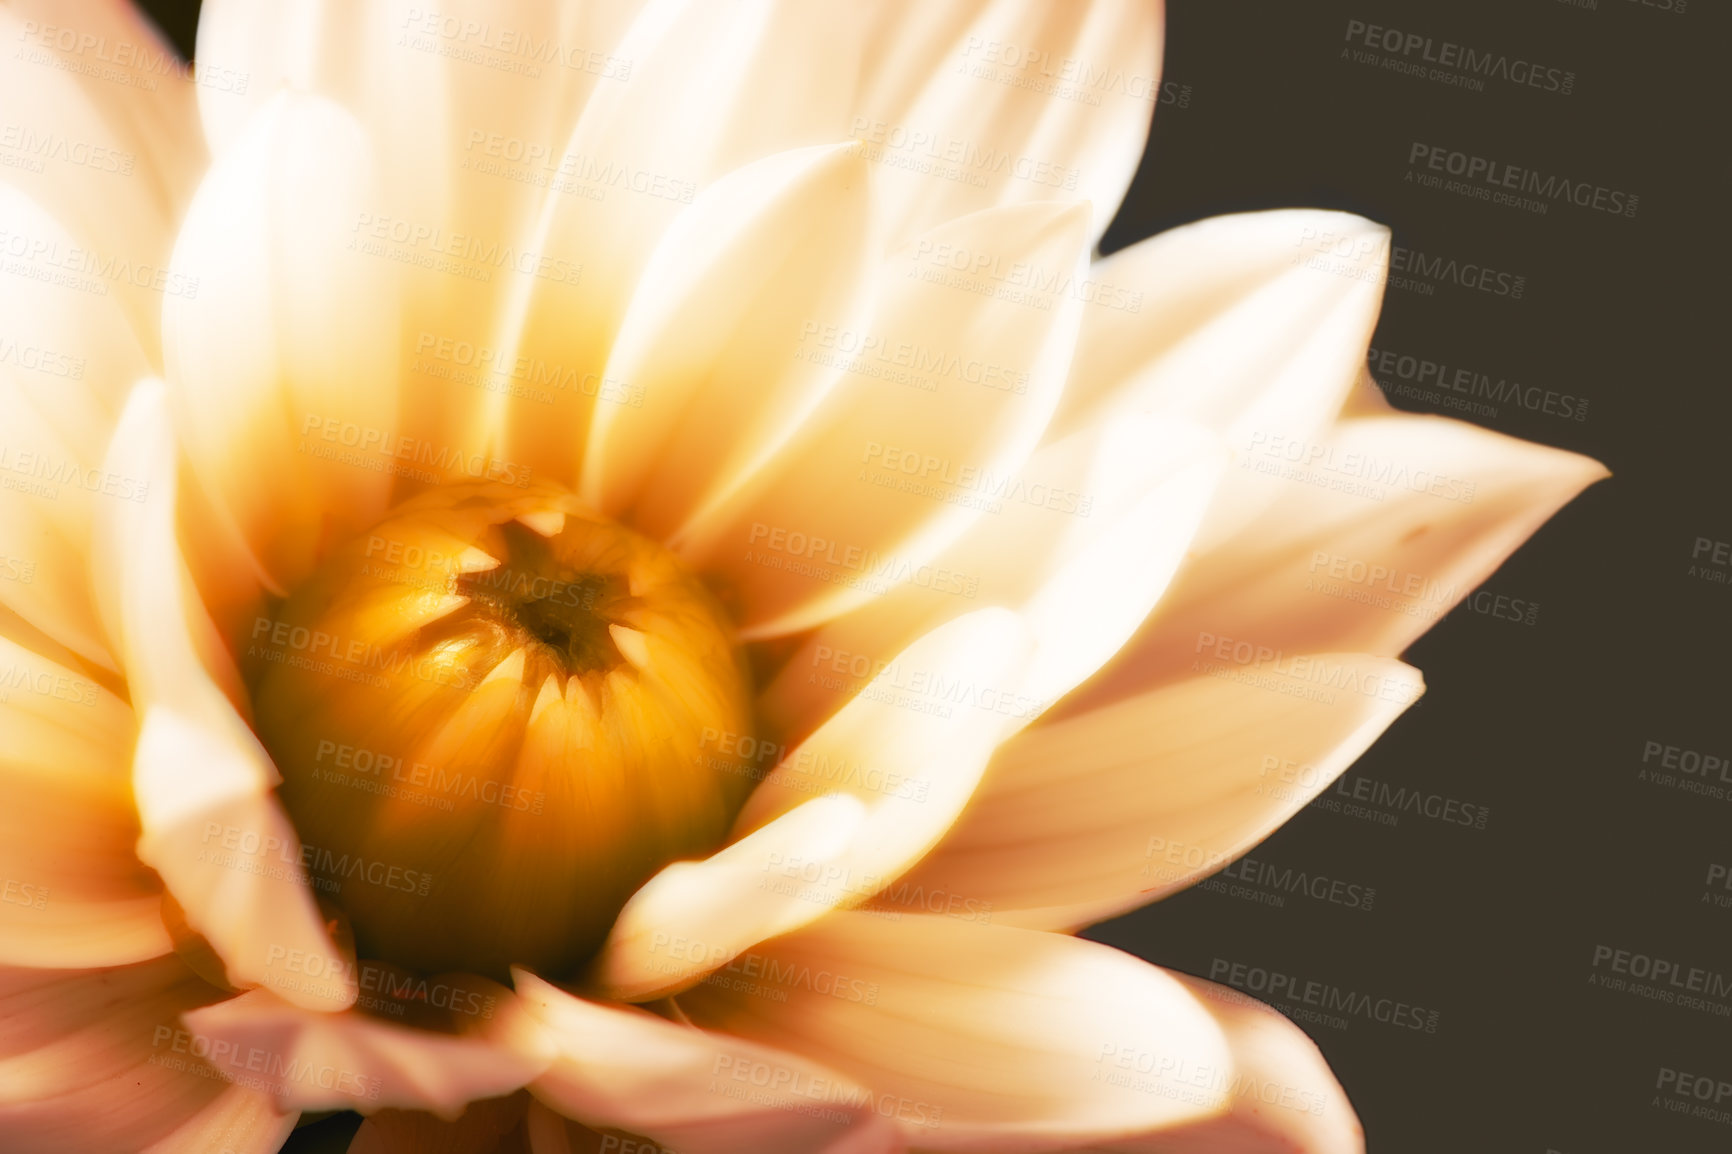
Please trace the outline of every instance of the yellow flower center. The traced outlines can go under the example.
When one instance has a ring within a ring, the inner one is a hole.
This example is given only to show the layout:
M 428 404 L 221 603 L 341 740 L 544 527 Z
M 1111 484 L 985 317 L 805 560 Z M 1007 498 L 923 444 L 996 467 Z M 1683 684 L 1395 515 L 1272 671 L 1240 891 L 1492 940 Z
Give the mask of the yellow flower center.
M 571 974 L 595 952 L 628 896 L 662 865 L 718 845 L 750 785 L 742 765 L 718 755 L 750 734 L 749 683 L 726 616 L 697 578 L 662 546 L 590 511 L 568 493 L 480 484 L 444 487 L 399 507 L 374 529 L 338 549 L 274 614 L 256 620 L 249 649 L 258 733 L 284 776 L 280 794 L 300 834 L 312 886 L 350 916 L 360 953 L 430 973 L 461 970 L 502 978 L 512 963 L 554 976 Z

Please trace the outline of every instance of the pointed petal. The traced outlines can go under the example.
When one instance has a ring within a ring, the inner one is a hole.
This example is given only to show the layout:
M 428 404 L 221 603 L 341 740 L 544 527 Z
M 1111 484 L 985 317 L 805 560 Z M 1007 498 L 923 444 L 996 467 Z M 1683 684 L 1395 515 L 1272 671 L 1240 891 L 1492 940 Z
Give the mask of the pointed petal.
M 248 82 L 240 94 L 201 88 L 201 113 L 218 155 L 233 147 L 252 117 L 284 86 L 339 102 L 359 121 L 381 159 L 381 189 L 351 223 L 360 254 L 383 267 L 395 267 L 403 285 L 402 396 L 407 399 L 393 431 L 427 453 L 396 477 L 401 490 L 412 491 L 432 477 L 461 478 L 470 462 L 485 463 L 495 450 L 481 426 L 489 391 L 523 388 L 510 355 L 495 356 L 497 316 L 515 290 L 545 275 L 580 277 L 586 256 L 526 248 L 544 201 L 578 199 L 573 167 L 562 151 L 581 110 L 597 89 L 621 88 L 632 80 L 634 62 L 615 48 L 643 0 L 455 0 L 435 6 L 383 0 L 208 0 L 200 13 L 199 60 L 229 62 Z
M 611 996 L 643 1001 L 686 985 L 766 938 L 803 925 L 836 907 L 859 904 L 904 871 L 936 842 L 965 805 L 1008 722 L 998 706 L 1023 675 L 1027 641 L 1021 620 L 1005 610 L 983 610 L 943 625 L 898 656 L 865 690 L 783 760 L 753 792 L 735 825 L 742 839 L 703 861 L 674 863 L 644 885 L 623 909 L 595 966 L 596 978 Z
M 1080 711 L 1179 676 L 1224 643 L 1231 662 L 1267 664 L 1269 651 L 1398 654 L 1486 578 L 1557 510 L 1607 471 L 1589 458 L 1504 436 L 1444 418 L 1389 416 L 1344 420 L 1326 439 L 1291 446 L 1277 441 L 1233 470 L 1246 484 L 1263 487 L 1265 511 L 1229 543 L 1187 565 L 1145 627 L 1111 666 L 1064 705 L 1066 712 Z
M 1424 690 L 1418 672 L 1393 659 L 1328 653 L 1297 658 L 1294 671 L 1239 680 L 1204 674 L 1096 710 L 1027 729 L 999 750 L 969 808 L 935 851 L 873 902 L 879 909 L 946 910 L 1037 929 L 1075 930 L 1190 886 L 1243 855 L 1332 783 Z
M 972 604 L 995 604 L 1016 609 L 1027 618 L 1041 645 L 1023 694 L 1032 705 L 1018 719 L 1027 722 L 1101 665 L 1134 633 L 1182 560 L 1210 499 L 1226 455 L 1215 437 L 1194 425 L 1146 414 L 1113 414 L 1078 432 L 1041 446 L 1018 474 L 993 487 L 981 517 L 933 565 L 944 572 L 978 575 L 979 586 L 967 600 L 935 584 L 901 586 L 824 626 L 799 649 L 760 698 L 759 711 L 784 738 L 798 740 L 843 704 L 858 686 L 848 680 L 819 676 L 834 653 L 860 654 L 884 663 L 916 637 Z
M 605 373 L 626 392 L 597 408 L 583 465 L 583 494 L 610 516 L 637 504 L 631 523 L 641 531 L 664 538 L 699 508 L 740 487 L 786 441 L 836 378 L 823 359 L 808 356 L 821 318 L 853 317 L 863 305 L 869 240 L 865 168 L 856 151 L 845 144 L 792 151 L 750 164 L 712 185 L 668 230 L 639 283 Z
M 758 1151 L 794 1150 L 839 1154 L 875 1154 L 900 1149 L 895 1131 L 875 1110 L 870 1091 L 830 1070 L 786 1052 L 667 1020 L 644 1011 L 584 1001 L 519 969 L 513 979 L 559 1051 L 555 1063 L 530 1086 L 537 1099 L 567 1117 L 596 1128 L 629 1130 L 686 1154 L 746 1154 Z
M 742 630 L 751 638 L 807 629 L 903 582 L 931 579 L 924 567 L 979 516 L 974 489 L 985 478 L 1012 476 L 1036 446 L 1061 391 L 1082 304 L 1069 289 L 1082 277 L 1087 211 L 1054 203 L 988 210 L 947 224 L 905 247 L 884 269 L 869 335 L 881 347 L 924 367 L 906 381 L 869 372 L 849 372 L 755 484 L 687 529 L 677 545 L 688 559 L 736 593 Z
M 160 356 L 158 316 L 165 296 L 186 289 L 165 275 L 174 231 L 205 157 L 198 136 L 188 67 L 132 5 L 121 0 L 97 0 L 71 7 L 51 0 L 22 0 L 0 7 L 0 38 L 15 47 L 0 78 L 0 106 L 7 122 L 0 152 L 8 154 L 5 180 L 48 206 L 78 240 L 77 247 L 61 252 L 61 272 L 101 285 L 105 303 L 127 317 L 136 341 L 156 361 Z
M 1091 275 L 1136 296 L 1136 309 L 1088 309 L 1069 386 L 1054 429 L 1069 430 L 1104 411 L 1140 407 L 1194 420 L 1218 431 L 1238 454 L 1272 440 L 1313 438 L 1333 420 L 1362 364 L 1379 313 L 1389 252 L 1388 229 L 1350 214 L 1309 210 L 1282 210 L 1211 218 L 1161 234 L 1098 262 Z M 1199 545 L 1209 547 L 1242 528 L 1266 494 L 1230 475 Z
M 1230 1110 L 1182 1127 L 1162 1129 L 1087 1148 L 1096 1154 L 1269 1154 L 1365 1154 L 1364 1133 L 1350 1102 L 1315 1044 L 1284 1015 L 1229 988 L 1176 972 L 1171 976 L 1198 998 L 1225 1033 L 1232 1056 L 1232 1075 L 1212 1083 L 1232 1095 Z
M 442 1033 L 357 1012 L 329 1013 L 302 1009 L 261 988 L 186 1015 L 187 1028 L 236 1055 L 263 1055 L 272 1074 L 265 1089 L 285 1108 L 314 1110 L 391 1108 L 429 1111 L 450 1122 L 461 1116 L 467 1103 L 511 1093 L 538 1075 L 552 1058 L 540 1033 L 510 990 L 478 977 L 449 976 L 433 979 L 432 990 L 455 990 L 450 1003 L 465 1010 L 450 1015 L 460 1032 Z
M 0 183 L 0 226 L 11 239 L 15 274 L 0 278 L 0 468 L 7 482 L 0 490 L 0 603 L 84 658 L 109 669 L 115 667 L 93 607 L 86 572 L 93 509 L 101 504 L 135 499 L 140 491 L 136 479 L 107 476 L 101 460 L 127 390 L 149 369 L 136 335 L 99 278 L 67 272 L 78 265 L 85 250 L 48 212 L 20 191 Z
M 488 396 L 490 427 L 502 436 L 506 455 L 540 475 L 566 483 L 573 481 L 595 399 L 610 387 L 603 374 L 610 348 L 645 264 L 668 225 L 711 181 L 753 160 L 792 148 L 845 140 L 857 40 L 846 28 L 854 15 L 831 6 L 783 0 L 650 0 L 614 51 L 631 64 L 631 83 L 598 87 L 559 153 L 560 175 L 542 203 L 538 222 L 520 241 L 525 250 L 575 266 L 581 275 L 520 278 L 513 284 L 498 343 L 505 364 L 539 366 L 567 386 L 547 406 L 496 391 Z
M 372 154 L 359 126 L 337 104 L 286 93 L 264 109 L 202 184 L 178 243 L 172 268 L 201 287 L 196 298 L 171 300 L 164 314 L 169 376 L 186 453 L 206 491 L 237 529 L 278 591 L 287 590 L 309 571 L 324 546 L 375 522 L 387 503 L 395 458 L 397 287 L 391 264 L 354 250 L 357 222 L 373 205 Z
M 1071 937 L 932 917 L 900 917 L 839 912 L 800 932 L 763 944 L 729 970 L 679 996 L 680 1005 L 697 1025 L 806 1056 L 863 1083 L 880 1099 L 897 1103 L 896 1116 L 915 1147 L 925 1150 L 980 1150 L 1003 1154 L 1053 1150 L 1194 1122 L 1223 1111 L 1229 1101 L 1209 1080 L 1234 1071 L 1229 1041 L 1205 1004 L 1177 979 L 1116 950 Z M 1157 1075 L 1128 1079 L 1117 1076 L 1125 1059 Z
M 1071 193 L 1095 203 L 1094 240 L 1105 231 L 1142 157 L 1151 115 L 1160 92 L 1163 6 L 1158 0 L 1101 0 L 1057 5 L 1037 0 L 943 2 L 901 1 L 877 6 L 871 26 L 853 127 L 884 178 L 884 217 L 893 235 L 906 239 L 944 220 L 983 208 Z
M 274 1154 L 293 1126 L 295 1116 L 277 1113 L 262 1094 L 230 1084 L 179 1019 L 183 1012 L 223 996 L 172 956 L 121 968 L 79 971 L 0 970 L 0 1131 L 5 1133 L 9 1154 L 160 1154 L 190 1150 L 232 1150 L 239 1154 Z
M 300 840 L 271 792 L 280 777 L 219 681 L 226 656 L 192 588 L 174 533 L 176 452 L 162 383 L 144 382 L 136 389 L 121 420 L 105 467 L 118 475 L 141 477 L 148 485 L 146 499 L 113 512 L 100 533 L 94 566 L 106 622 L 120 649 L 133 706 L 143 718 L 133 762 L 133 786 L 141 827 L 138 856 L 160 874 L 193 928 L 210 942 L 236 985 L 270 984 L 292 1000 L 314 1007 L 339 1008 L 354 1002 L 355 990 L 306 883 Z M 296 954 L 320 958 L 342 977 L 328 983 L 303 985 L 287 963 Z

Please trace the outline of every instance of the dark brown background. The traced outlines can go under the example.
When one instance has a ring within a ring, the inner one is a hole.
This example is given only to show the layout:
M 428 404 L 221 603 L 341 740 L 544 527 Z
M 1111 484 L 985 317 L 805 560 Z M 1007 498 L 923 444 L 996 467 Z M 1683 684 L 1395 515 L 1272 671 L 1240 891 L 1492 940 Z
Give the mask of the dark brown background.
M 1441 283 L 1431 295 L 1391 290 L 1375 342 L 1591 399 L 1583 423 L 1502 408 L 1491 428 L 1600 457 L 1615 472 L 1552 522 L 1485 587 L 1541 606 L 1533 626 L 1457 610 L 1407 654 L 1426 673 L 1429 693 L 1350 773 L 1490 808 L 1483 833 L 1403 814 L 1395 829 L 1313 808 L 1276 834 L 1256 856 L 1377 888 L 1372 913 L 1289 897 L 1283 909 L 1195 890 L 1094 930 L 1091 935 L 1173 968 L 1207 975 L 1215 959 L 1239 961 L 1438 1010 L 1435 1035 L 1354 1017 L 1347 1029 L 1308 1025 L 1362 1113 L 1372 1154 L 1708 1154 L 1732 1150 L 1732 1125 L 1667 1113 L 1655 1105 L 1657 1070 L 1666 1065 L 1732 1082 L 1732 1019 L 1589 986 L 1594 946 L 1613 945 L 1732 975 L 1732 911 L 1702 902 L 1707 866 L 1732 863 L 1732 804 L 1637 780 L 1646 740 L 1732 754 L 1732 589 L 1687 576 L 1696 537 L 1732 540 L 1732 422 L 1728 422 L 1728 299 L 1727 14 L 1718 0 L 1507 0 L 1171 0 L 1166 103 L 1160 105 L 1143 168 L 1104 246 L 1109 250 L 1205 215 L 1286 205 L 1351 209 L 1393 226 L 1397 244 L 1525 276 L 1520 301 Z M 1560 204 L 1539 216 L 1405 183 L 1412 142 L 1418 140 L 1640 194 L 1633 220 Z M 1389 26 L 1575 72 L 1568 96 L 1493 80 L 1477 93 L 1343 59 L 1349 20 Z M 146 0 L 189 53 L 197 5 Z M 340 1149 L 353 1116 L 302 1131 L 294 1147 Z

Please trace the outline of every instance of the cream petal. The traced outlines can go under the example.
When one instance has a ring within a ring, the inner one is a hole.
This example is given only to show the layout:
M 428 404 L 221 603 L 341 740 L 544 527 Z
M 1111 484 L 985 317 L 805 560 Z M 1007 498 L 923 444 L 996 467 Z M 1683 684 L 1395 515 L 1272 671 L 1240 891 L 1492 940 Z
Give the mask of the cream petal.
M 1173 976 L 1108 947 L 1069 937 L 943 918 L 839 912 L 795 934 L 763 944 L 717 977 L 680 995 L 679 1003 L 695 1024 L 820 1061 L 870 1088 L 880 1109 L 895 1116 L 915 1149 L 978 1150 L 1002 1154 L 1054 1150 L 1194 1122 L 1224 1111 L 1229 1100 L 1212 1085 L 1188 1094 L 1196 1078 L 1234 1069 L 1228 1039 L 1203 1002 Z M 1126 1057 L 1164 1073 L 1129 1082 L 1113 1077 Z
M 1322 210 L 1288 209 L 1212 217 L 1164 232 L 1096 262 L 1094 275 L 1138 294 L 1135 309 L 1090 309 L 1079 337 L 1073 378 L 1054 428 L 1080 427 L 1104 409 L 1151 408 L 1196 420 L 1236 439 L 1254 430 L 1325 425 L 1338 409 L 1360 365 L 1380 308 L 1382 274 L 1388 259 L 1388 228 L 1350 214 Z M 1315 267 L 1308 262 L 1327 238 L 1340 238 L 1340 270 Z
M 137 343 L 155 360 L 159 356 L 158 319 L 165 289 L 175 290 L 163 276 L 176 224 L 204 158 L 195 131 L 192 87 L 175 52 L 128 3 L 102 0 L 71 6 L 51 0 L 22 0 L 0 7 L 0 39 L 15 46 L 0 77 L 0 109 L 7 123 L 7 181 L 53 209 L 79 242 L 56 255 L 56 268 L 74 278 L 103 286 L 98 291 L 127 318 Z
M 614 50 L 643 0 L 454 0 L 434 6 L 407 0 L 210 0 L 201 10 L 199 60 L 226 60 L 252 80 L 242 97 L 201 89 L 205 126 L 219 152 L 233 146 L 254 114 L 283 86 L 314 92 L 343 104 L 362 124 L 381 159 L 382 189 L 349 223 L 365 259 L 397 269 L 403 284 L 402 396 L 407 399 L 394 432 L 407 440 L 415 466 L 396 475 L 401 491 L 419 488 L 427 475 L 451 480 L 487 471 L 495 449 L 480 428 L 488 390 L 517 386 L 511 357 L 493 355 L 496 315 L 518 283 L 543 275 L 578 276 L 583 258 L 543 261 L 544 250 L 523 248 L 545 199 L 572 184 L 561 151 L 581 109 L 595 90 L 623 87 L 633 76 L 632 62 Z
M 822 1066 L 767 1046 L 679 1024 L 638 1009 L 604 1005 L 580 999 L 519 969 L 513 976 L 521 996 L 543 1024 L 559 1053 L 555 1061 L 529 1088 L 539 1101 L 587 1126 L 639 1133 L 683 1154 L 746 1154 L 795 1150 L 817 1154 L 888 1154 L 901 1148 L 897 1134 L 876 1109 L 870 1091 Z M 531 1124 L 538 1154 L 584 1149 L 545 1119 Z
M 1062 706 L 1065 712 L 1082 711 L 1184 674 L 1196 660 L 1224 645 L 1233 662 L 1267 664 L 1260 651 L 1399 653 L 1487 577 L 1556 511 L 1607 471 L 1591 459 L 1438 417 L 1385 416 L 1344 420 L 1325 438 L 1309 442 L 1275 442 L 1234 470 L 1246 483 L 1263 487 L 1266 510 L 1227 545 L 1199 556 L 1185 568 L 1144 628 L 1112 665 Z
M 549 133 L 567 131 L 596 85 L 626 82 L 631 67 L 609 53 L 642 1 L 453 0 L 434 10 L 404 0 L 363 0 L 344 4 L 313 0 L 210 0 L 201 6 L 197 51 L 202 71 L 213 70 L 199 87 L 199 112 L 214 152 L 221 153 L 240 139 L 248 121 L 284 87 L 314 91 L 346 104 L 383 141 L 419 112 L 434 128 L 451 133 L 450 151 L 472 151 L 471 130 L 527 131 L 520 144 L 552 144 Z M 476 180 L 471 194 L 486 189 L 494 200 L 509 201 L 513 193 L 498 182 Z M 459 124 L 456 112 L 474 121 Z
M 129 770 L 134 723 L 130 709 L 115 696 L 80 673 L 0 639 L 0 806 L 0 877 L 6 880 L 0 903 L 0 965 L 40 967 L 113 966 L 148 960 L 173 949 L 160 917 L 161 885 L 133 851 L 140 827 L 132 800 Z
M 158 872 L 193 928 L 210 942 L 236 985 L 269 984 L 285 996 L 313 1008 L 342 1008 L 355 1000 L 353 977 L 316 985 L 303 984 L 290 965 L 296 955 L 326 959 L 334 969 L 339 958 L 306 882 L 300 840 L 271 792 L 281 779 L 226 692 L 239 693 L 216 633 L 195 596 L 174 535 L 176 453 L 164 385 L 149 380 L 136 388 L 121 419 L 105 468 L 118 475 L 138 477 L 147 485 L 147 499 L 114 511 L 99 533 L 93 567 L 108 628 L 120 648 L 132 702 L 142 719 L 133 761 L 133 789 L 140 820 L 139 857 Z
M 876 257 L 869 233 L 865 168 L 854 147 L 833 145 L 782 153 L 747 166 L 713 184 L 671 225 L 645 270 L 610 356 L 606 375 L 625 391 L 597 406 L 583 463 L 582 493 L 601 510 L 617 517 L 635 505 L 631 520 L 640 531 L 665 539 L 706 502 L 716 502 L 745 483 L 790 436 L 835 381 L 835 371 L 811 354 L 821 318 L 853 317 L 863 308 L 869 253 Z
M 982 610 L 942 625 L 900 654 L 853 700 L 778 764 L 753 792 L 735 825 L 739 840 L 706 860 L 671 864 L 639 890 L 622 910 L 594 967 L 595 980 L 613 997 L 639 1001 L 679 989 L 767 938 L 807 924 L 837 906 L 857 905 L 888 884 L 935 844 L 966 804 L 990 755 L 1011 722 L 996 706 L 1024 678 L 1028 640 L 1022 621 L 1010 611 Z M 718 756 L 731 742 L 715 741 L 707 751 Z
M 1168 1128 L 1083 1149 L 1094 1154 L 1334 1154 L 1365 1154 L 1364 1133 L 1352 1106 L 1317 1047 L 1299 1028 L 1278 1012 L 1230 988 L 1176 972 L 1171 976 L 1195 995 L 1224 1031 L 1232 1054 L 1231 1076 L 1212 1078 L 1209 1084 L 1231 1094 L 1232 1110 L 1179 1128 Z
M 125 317 L 99 278 L 67 272 L 83 260 L 81 244 L 27 194 L 0 183 L 0 226 L 18 249 L 16 275 L 0 279 L 0 470 L 8 479 L 0 494 L 0 602 L 60 643 L 102 667 L 115 668 L 92 603 L 85 571 L 93 507 L 138 496 L 136 479 L 105 476 L 100 466 L 114 422 L 131 384 L 148 371 L 148 361 Z
M 965 600 L 935 583 L 904 585 L 825 625 L 803 644 L 760 698 L 759 711 L 785 739 L 798 740 L 842 705 L 855 687 L 845 680 L 819 675 L 836 653 L 868 655 L 874 663 L 888 660 L 914 638 L 959 612 L 959 604 L 999 604 L 1024 613 L 1043 651 L 1033 660 L 1019 720 L 1029 721 L 1114 654 L 1139 625 L 1183 558 L 1226 459 L 1216 437 L 1190 423 L 1130 411 L 1108 416 L 1081 430 L 1040 447 L 1016 476 L 983 491 L 984 514 L 934 562 L 934 569 L 967 575 L 974 593 Z
M 265 1154 L 276 1151 L 294 1124 L 294 1116 L 278 1114 L 263 1096 L 231 1084 L 203 1055 L 208 1052 L 181 1023 L 181 1014 L 222 996 L 172 955 L 138 965 L 85 971 L 0 970 L 0 1132 L 5 1132 L 8 1154 L 164 1154 L 189 1150 L 231 1150 L 239 1154 Z M 190 1144 L 206 1138 L 221 1138 L 222 1145 Z
M 330 1013 L 307 1010 L 260 988 L 185 1015 L 187 1027 L 241 1070 L 261 1069 L 261 1088 L 285 1108 L 313 1110 L 356 1109 L 368 1112 L 389 1108 L 428 1111 L 447 1121 L 458 1119 L 468 1103 L 512 1093 L 540 1074 L 553 1058 L 540 1030 L 508 989 L 483 979 L 467 977 L 462 1003 L 482 1007 L 459 1023 L 460 1033 L 440 1033 L 354 1011 Z
M 550 405 L 515 397 L 506 389 L 488 395 L 489 420 L 511 462 L 540 476 L 572 483 L 596 397 L 615 387 L 604 377 L 607 357 L 641 272 L 666 228 L 702 188 L 745 163 L 788 149 L 845 140 L 858 39 L 844 27 L 856 17 L 844 7 L 787 0 L 657 0 L 646 4 L 614 51 L 630 64 L 630 83 L 599 86 L 557 155 L 561 174 L 548 190 L 534 228 L 522 237 L 522 249 L 559 262 L 556 275 L 515 280 L 498 339 L 501 362 L 558 385 Z
M 1315 436 L 1333 420 L 1362 364 L 1379 312 L 1389 252 L 1388 229 L 1350 214 L 1312 210 L 1279 210 L 1206 219 L 1153 237 L 1097 263 L 1092 275 L 1138 303 L 1136 309 L 1093 308 L 1087 311 L 1072 375 L 1054 430 L 1069 431 L 1103 412 L 1127 407 L 1149 409 L 1197 421 L 1219 432 L 1241 454 L 1273 440 L 1300 440 Z M 1205 548 L 1232 537 L 1258 509 L 1263 490 L 1230 474 L 1198 545 Z
M 291 587 L 310 570 L 324 546 L 374 522 L 387 505 L 395 460 L 397 288 L 392 265 L 353 249 L 356 218 L 372 203 L 371 153 L 360 127 L 338 105 L 313 97 L 284 94 L 268 105 L 218 163 L 200 189 L 174 253 L 175 273 L 200 285 L 197 297 L 171 299 L 163 314 L 169 374 L 185 451 L 199 479 L 240 533 L 279 592 Z
M 926 573 L 923 568 L 980 515 L 971 498 L 981 479 L 1012 476 L 1033 451 L 1060 395 L 1082 304 L 1072 290 L 1085 269 L 1087 208 L 1047 203 L 992 209 L 948 223 L 900 250 L 882 271 L 878 300 L 866 334 L 880 348 L 913 358 L 917 368 L 905 382 L 878 364 L 845 375 L 774 462 L 723 508 L 712 509 L 675 544 L 685 557 L 734 593 L 744 636 L 755 639 L 809 628 Z
M 877 908 L 943 912 L 1046 930 L 1075 930 L 1186 888 L 1249 851 L 1330 784 L 1424 691 L 1419 672 L 1393 659 L 1351 654 L 1307 654 L 1255 680 L 1214 675 L 1207 664 L 1190 678 L 1057 723 L 1034 725 L 1000 748 L 966 812 L 937 848 L 873 903 Z
M 61 67 L 19 70 L 33 76 L 41 113 L 55 126 L 74 104 L 98 113 L 132 164 L 122 157 L 92 157 L 89 168 L 130 177 L 137 186 L 120 194 L 149 200 L 163 228 L 150 239 L 165 255 L 176 222 L 209 158 L 199 137 L 193 71 L 136 5 L 126 0 L 92 0 L 72 7 L 49 0 L 10 0 L 8 13 L 23 24 L 23 39 L 32 49 L 31 55 L 14 57 L 41 66 L 41 49 L 62 61 Z M 48 74 L 52 70 L 77 85 L 80 99 L 74 100 Z M 86 165 L 81 153 L 72 163 Z
M 874 7 L 852 128 L 884 177 L 886 222 L 895 236 L 907 238 L 946 219 L 990 206 L 1070 193 L 1095 203 L 1094 238 L 1106 229 L 1141 159 L 1151 115 L 1160 94 L 1163 6 L 1160 0 L 1093 0 L 1078 3 L 900 0 Z

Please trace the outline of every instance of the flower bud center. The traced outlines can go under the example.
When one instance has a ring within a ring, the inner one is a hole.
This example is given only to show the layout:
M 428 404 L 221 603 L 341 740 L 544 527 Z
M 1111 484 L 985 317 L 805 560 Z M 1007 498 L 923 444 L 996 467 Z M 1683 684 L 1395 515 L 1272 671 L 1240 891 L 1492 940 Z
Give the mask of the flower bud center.
M 340 547 L 270 616 L 256 621 L 247 656 L 258 732 L 282 774 L 281 796 L 303 841 L 302 860 L 314 889 L 349 915 L 361 954 L 429 973 L 461 970 L 503 979 L 513 963 L 556 977 L 574 973 L 599 947 L 626 897 L 666 863 L 718 846 L 750 784 L 741 767 L 714 755 L 751 734 L 748 683 L 726 616 L 695 576 L 662 546 L 593 513 L 568 493 L 484 484 L 445 487 L 401 506 L 371 531 Z

